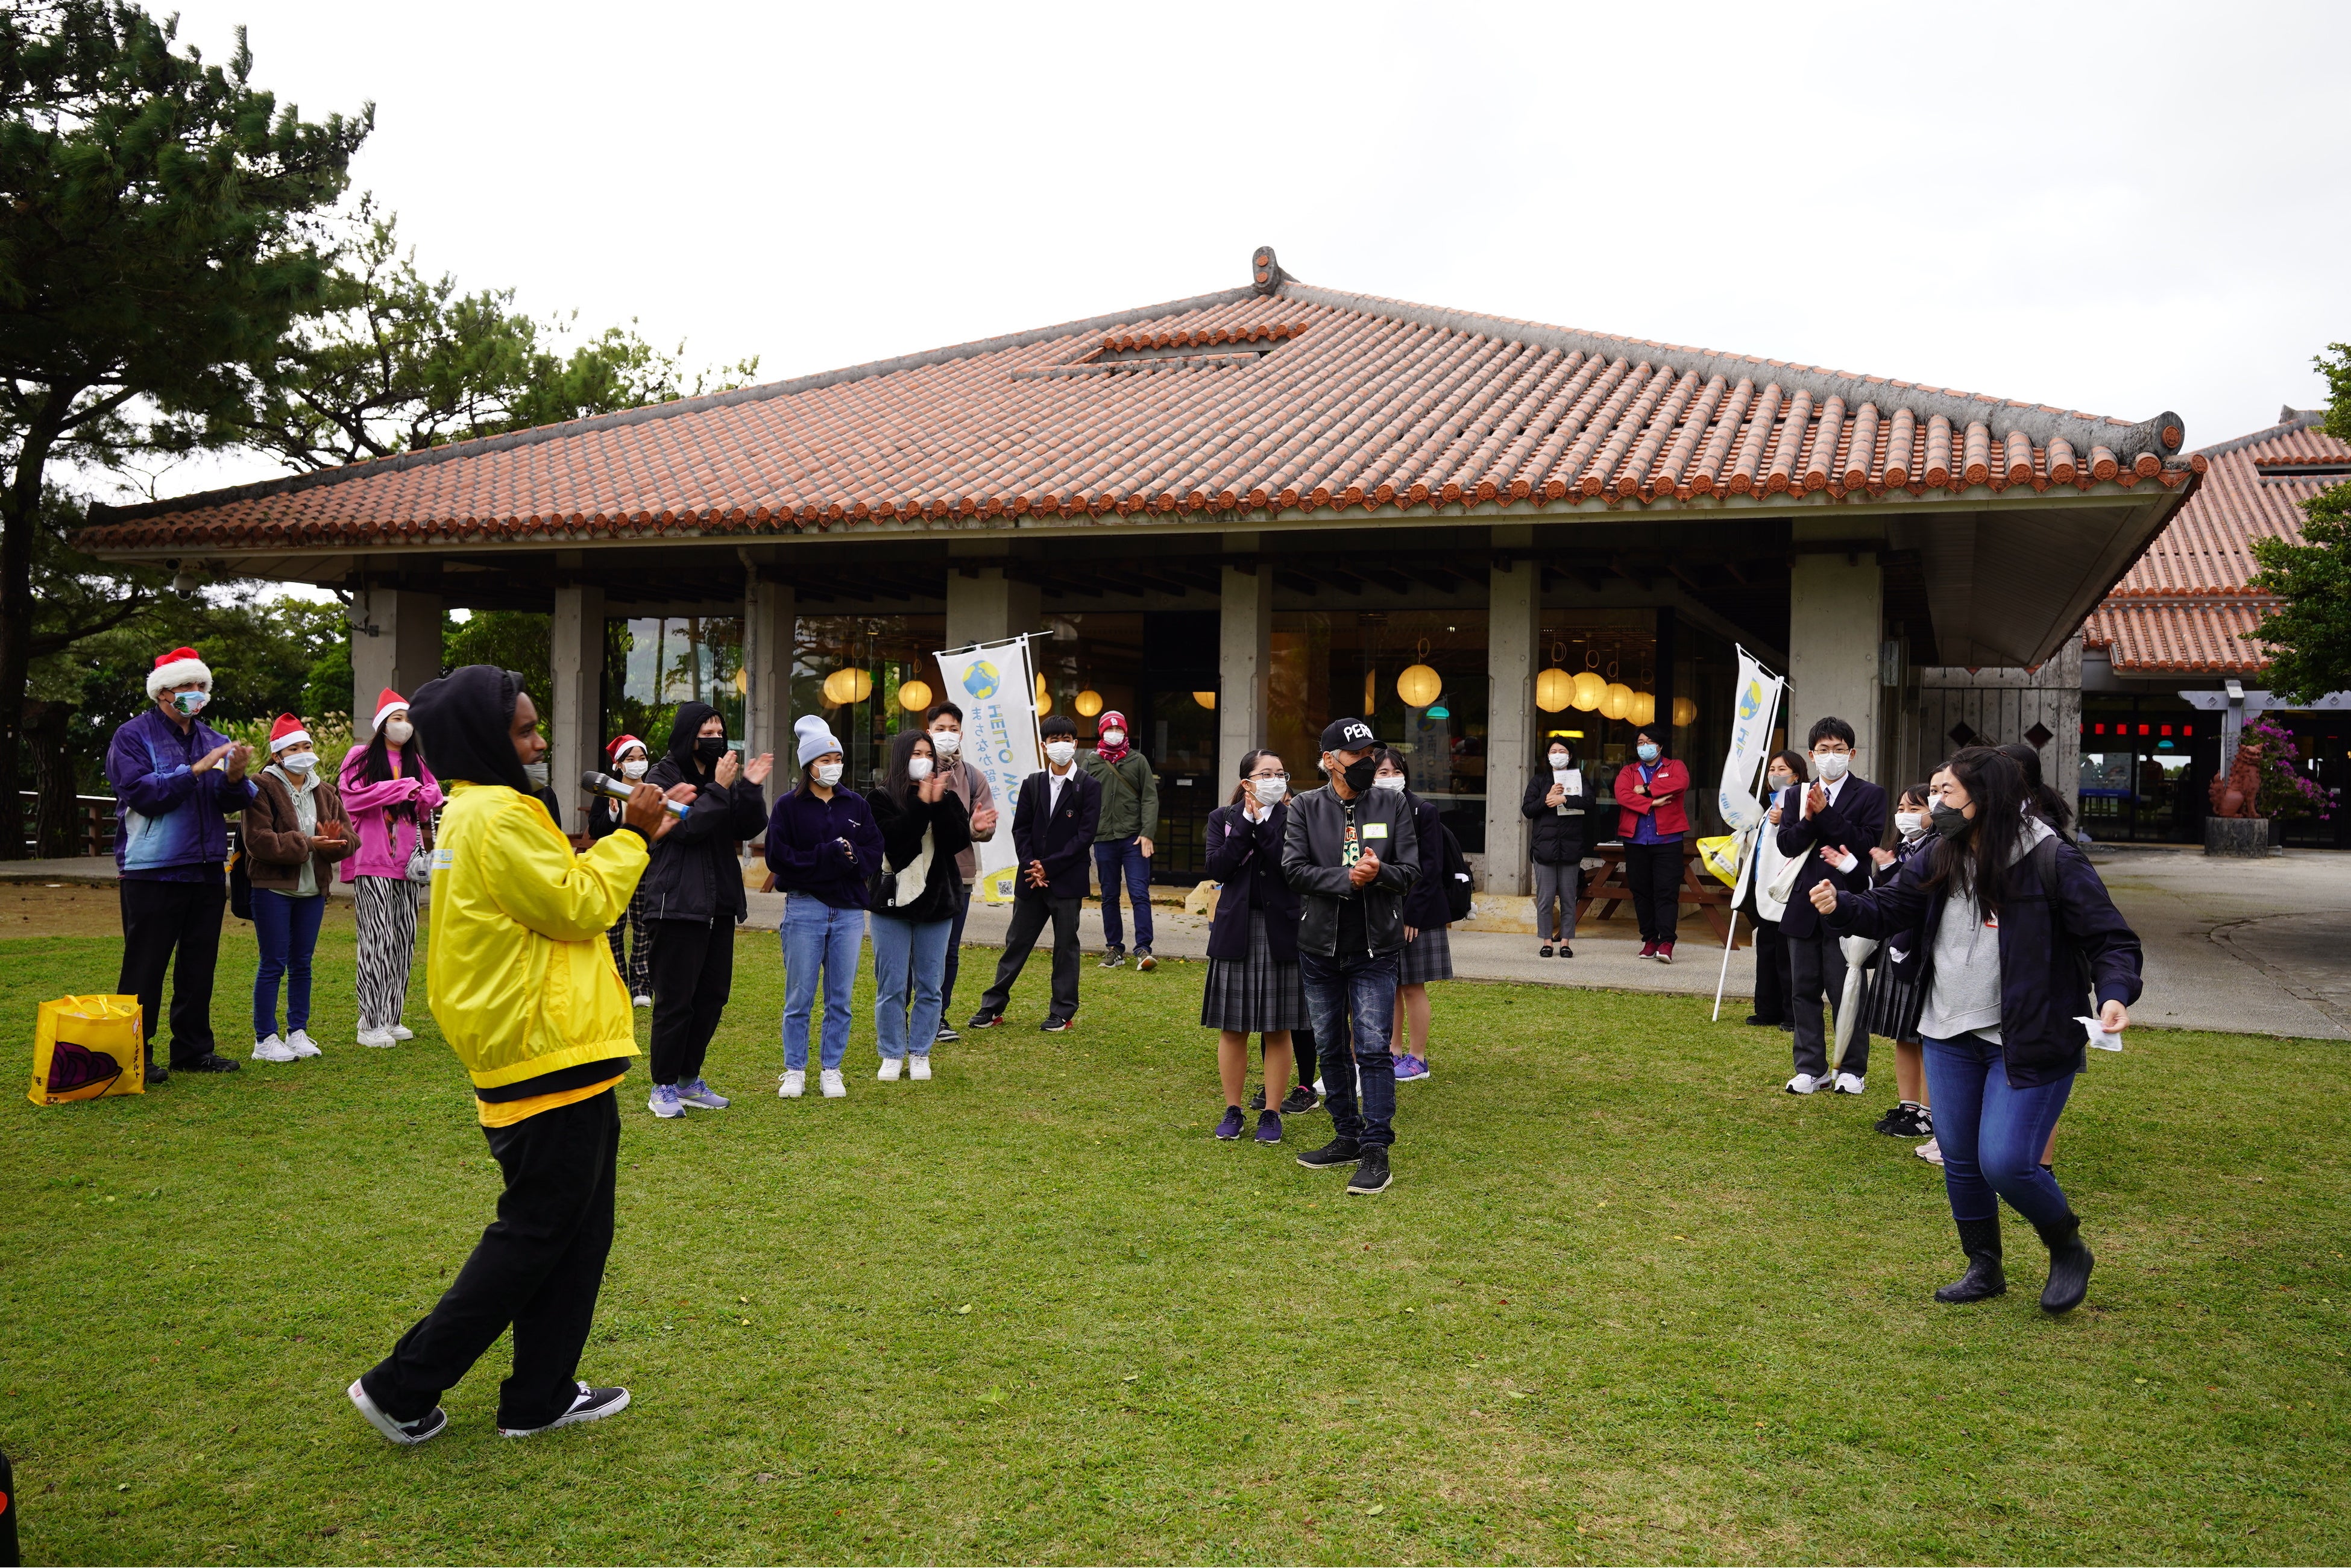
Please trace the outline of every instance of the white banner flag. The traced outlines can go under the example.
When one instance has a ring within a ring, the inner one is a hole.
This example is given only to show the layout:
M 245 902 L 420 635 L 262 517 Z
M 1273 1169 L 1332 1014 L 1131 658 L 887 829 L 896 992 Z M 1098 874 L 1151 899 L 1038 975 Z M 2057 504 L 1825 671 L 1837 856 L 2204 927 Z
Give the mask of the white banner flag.
M 1762 820 L 1768 809 L 1757 799 L 1756 787 L 1768 758 L 1784 683 L 1783 678 L 1769 672 L 1742 648 L 1738 649 L 1739 673 L 1733 700 L 1734 723 L 1719 787 L 1718 810 L 1724 821 L 1736 832 L 1745 832 Z
M 1011 903 L 1018 863 L 1011 831 L 1020 784 L 1041 768 L 1034 702 L 1036 689 L 1025 636 L 935 654 L 948 697 L 965 711 L 960 758 L 978 770 L 989 785 L 998 815 L 998 827 L 992 840 L 975 845 L 978 867 L 977 888 L 985 903 L 998 904 Z

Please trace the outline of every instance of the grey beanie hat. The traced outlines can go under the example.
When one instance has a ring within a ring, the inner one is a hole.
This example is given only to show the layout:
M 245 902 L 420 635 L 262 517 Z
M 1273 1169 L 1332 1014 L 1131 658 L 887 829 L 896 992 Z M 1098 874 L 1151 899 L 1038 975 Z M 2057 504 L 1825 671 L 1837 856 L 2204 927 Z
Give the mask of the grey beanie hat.
M 818 758 L 829 753 L 843 751 L 844 747 L 833 735 L 825 720 L 818 716 L 810 715 L 799 719 L 794 726 L 798 738 L 797 754 L 799 763 L 802 768 Z

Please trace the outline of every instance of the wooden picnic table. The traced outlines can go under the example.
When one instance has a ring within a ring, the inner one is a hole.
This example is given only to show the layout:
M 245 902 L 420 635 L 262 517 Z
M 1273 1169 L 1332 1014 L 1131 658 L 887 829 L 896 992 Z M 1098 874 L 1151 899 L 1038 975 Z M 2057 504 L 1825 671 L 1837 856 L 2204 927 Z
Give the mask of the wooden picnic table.
M 1731 904 L 1732 891 L 1702 869 L 1693 835 L 1683 836 L 1684 861 L 1680 905 L 1693 906 L 1712 931 L 1716 942 L 1721 943 L 1730 935 L 1727 913 Z M 1620 907 L 1629 905 L 1632 893 L 1625 878 L 1625 849 L 1621 843 L 1602 846 L 1588 852 L 1587 858 L 1595 857 L 1604 862 L 1601 869 L 1585 879 L 1577 904 L 1577 923 L 1583 924 L 1594 902 L 1604 905 L 1597 918 L 1604 921 L 1614 918 Z M 1751 941 L 1751 932 L 1740 932 L 1740 946 Z

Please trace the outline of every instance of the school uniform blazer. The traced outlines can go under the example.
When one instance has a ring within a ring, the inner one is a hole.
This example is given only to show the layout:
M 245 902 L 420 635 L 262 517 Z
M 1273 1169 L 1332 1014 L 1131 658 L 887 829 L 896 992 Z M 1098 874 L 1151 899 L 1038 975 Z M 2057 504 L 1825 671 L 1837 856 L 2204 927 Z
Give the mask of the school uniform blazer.
M 1058 809 L 1050 809 L 1050 771 L 1041 769 L 1024 779 L 1019 791 L 1013 824 L 1014 843 L 1019 867 L 1015 877 L 1016 897 L 1082 900 L 1089 889 L 1088 866 L 1100 817 L 1102 796 L 1101 784 L 1075 765 L 1061 789 Z M 1030 887 L 1024 873 L 1031 862 L 1042 861 L 1050 883 L 1046 890 Z
M 1809 889 L 1825 880 L 1843 894 L 1865 891 L 1870 883 L 1869 848 L 1882 842 L 1888 817 L 1888 800 L 1884 788 L 1849 773 L 1835 800 L 1808 821 L 1802 817 L 1802 799 L 1809 784 L 1793 785 L 1777 800 L 1782 811 L 1776 840 L 1782 855 L 1804 858 L 1780 924 L 1784 934 L 1798 939 L 1810 939 L 1822 929 L 1821 916 L 1810 903 Z M 1852 873 L 1837 873 L 1822 856 L 1834 853 L 1838 845 L 1851 849 L 1859 862 Z
M 1209 814 L 1207 835 L 1207 869 L 1209 878 L 1223 883 L 1207 948 L 1209 957 L 1238 962 L 1249 958 L 1249 909 L 1262 910 L 1270 956 L 1278 962 L 1296 963 L 1300 901 L 1284 878 L 1280 862 L 1289 807 L 1287 801 L 1274 807 L 1262 821 L 1251 821 L 1238 802 L 1219 807 Z

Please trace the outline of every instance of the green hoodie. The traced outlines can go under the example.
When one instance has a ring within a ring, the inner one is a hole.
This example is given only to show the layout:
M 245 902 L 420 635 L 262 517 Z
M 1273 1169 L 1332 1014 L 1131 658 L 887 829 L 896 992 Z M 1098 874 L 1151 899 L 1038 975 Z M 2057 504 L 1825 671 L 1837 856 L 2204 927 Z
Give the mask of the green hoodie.
M 1156 837 L 1159 812 L 1156 774 L 1140 750 L 1131 750 L 1114 765 L 1102 761 L 1096 751 L 1081 752 L 1081 764 L 1102 786 L 1102 801 L 1095 842 L 1117 841 L 1138 835 Z

